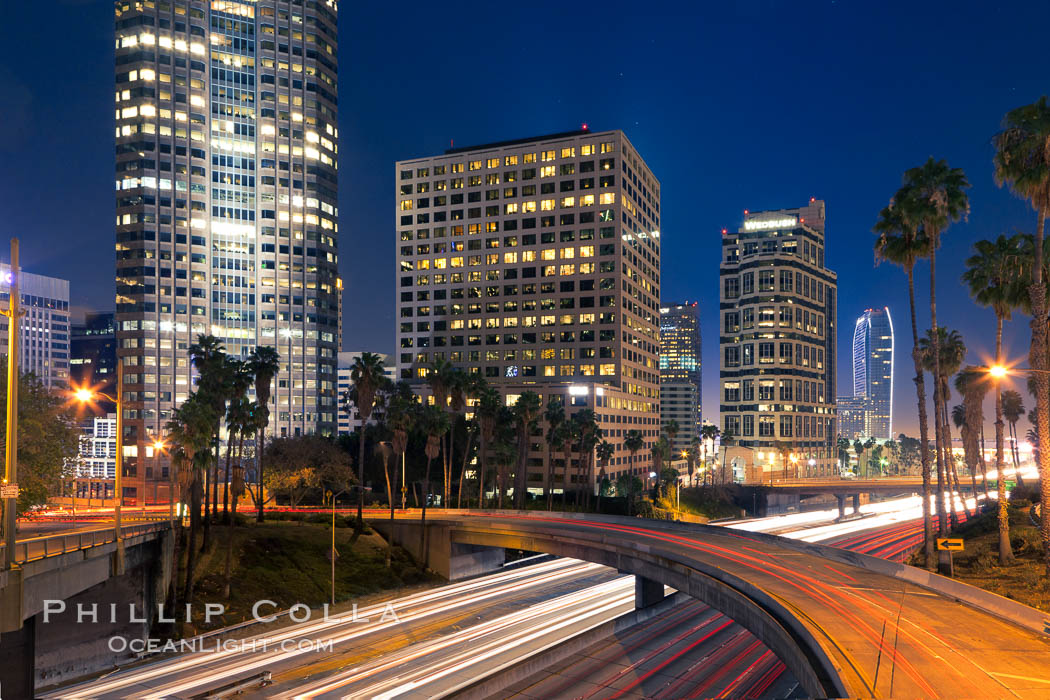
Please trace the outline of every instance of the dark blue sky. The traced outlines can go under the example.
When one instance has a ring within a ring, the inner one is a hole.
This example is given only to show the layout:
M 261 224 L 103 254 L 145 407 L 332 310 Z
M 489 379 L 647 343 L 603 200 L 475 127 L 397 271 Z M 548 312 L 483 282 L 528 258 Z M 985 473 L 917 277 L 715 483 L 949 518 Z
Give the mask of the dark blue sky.
M 942 2 L 532 3 L 396 3 L 343 1 L 340 15 L 341 219 L 340 268 L 346 282 L 345 335 L 347 348 L 393 351 L 394 160 L 438 153 L 454 138 L 457 146 L 569 130 L 586 121 L 594 130 L 623 128 L 662 183 L 663 299 L 699 299 L 703 316 L 706 418 L 717 419 L 717 272 L 720 229 L 738 224 L 743 211 L 803 205 L 812 196 L 827 200 L 827 261 L 839 273 L 840 391 L 845 391 L 853 320 L 866 306 L 889 305 L 898 329 L 895 427 L 912 430 L 915 421 L 905 278 L 896 268 L 873 266 L 871 225 L 906 169 L 933 155 L 965 169 L 973 184 L 969 221 L 949 230 L 939 260 L 940 322 L 963 332 L 975 363 L 994 348 L 993 315 L 972 305 L 958 280 L 973 240 L 1034 227 L 1034 215 L 1027 205 L 993 184 L 990 141 L 1005 111 L 1047 93 L 1046 35 L 1050 6 L 1044 3 Z M 0 240 L 20 235 L 27 269 L 70 279 L 74 304 L 107 310 L 113 303 L 112 3 L 105 0 L 0 2 Z M 1008 350 L 1018 358 L 1026 348 L 1027 324 L 1024 318 L 1008 325 Z M 921 305 L 927 304 L 926 266 L 920 273 Z

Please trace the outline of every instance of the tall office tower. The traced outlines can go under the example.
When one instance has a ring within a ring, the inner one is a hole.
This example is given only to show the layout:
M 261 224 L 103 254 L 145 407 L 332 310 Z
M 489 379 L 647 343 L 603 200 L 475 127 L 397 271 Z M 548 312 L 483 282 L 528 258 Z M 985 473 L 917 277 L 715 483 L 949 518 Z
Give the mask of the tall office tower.
M 737 232 L 723 230 L 720 272 L 720 307 L 722 324 L 720 369 L 722 400 L 723 431 L 732 434 L 740 446 L 753 448 L 758 469 L 777 475 L 815 476 L 836 473 L 835 430 L 836 275 L 825 266 L 825 202 L 812 199 L 807 206 L 797 209 L 745 213 L 745 219 Z
M 335 1 L 217 0 L 120 0 L 116 1 L 116 69 L 117 339 L 124 370 L 125 410 L 123 445 L 126 475 L 124 496 L 141 500 L 167 490 L 167 467 L 149 445 L 193 388 L 193 374 L 186 351 L 203 333 L 218 337 L 232 357 L 245 358 L 258 346 L 276 346 L 282 359 L 272 392 L 269 434 L 334 433 L 336 420 L 337 290 L 337 50 Z
M 892 439 L 893 354 L 894 345 L 892 319 L 887 306 L 880 309 L 867 309 L 856 321 L 853 343 L 853 396 L 867 398 L 864 426 L 864 436 L 880 439 Z
M 347 402 L 346 396 L 353 386 L 352 375 L 352 367 L 356 360 L 362 355 L 362 351 L 345 351 L 338 353 L 337 384 L 339 405 L 338 409 L 337 430 L 337 435 L 348 435 L 354 432 L 360 427 L 361 421 L 356 406 Z M 384 367 L 384 376 L 392 382 L 396 381 L 396 370 L 391 357 L 383 353 L 376 353 L 380 357 Z M 370 423 L 375 423 L 376 412 L 374 412 Z
M 70 348 L 69 286 L 67 280 L 24 272 L 20 273 L 19 288 L 22 308 L 26 314 L 21 319 L 18 355 L 19 367 L 22 372 L 33 373 L 47 386 L 57 389 L 68 389 Z M 6 264 L 0 264 L 0 306 L 7 308 L 10 298 L 11 268 Z M 0 315 L 0 354 L 7 355 L 9 318 Z
M 660 185 L 622 131 L 577 131 L 450 150 L 439 156 L 397 162 L 395 171 L 397 212 L 398 376 L 424 387 L 427 369 L 438 358 L 483 376 L 512 402 L 522 391 L 533 390 L 545 399 L 560 395 L 569 413 L 584 407 L 594 409 L 608 441 L 617 449 L 607 472 L 613 477 L 620 472 L 649 473 L 649 448 L 659 432 L 658 346 L 660 242 Z M 547 450 L 537 432 L 529 460 L 528 484 L 533 491 L 543 488 Z M 647 445 L 633 457 L 622 447 L 623 436 L 632 428 L 643 432 Z M 577 476 L 573 466 L 569 482 L 592 483 L 593 474 Z
M 660 401 L 661 422 L 664 427 L 673 419 L 680 429 L 673 439 L 672 450 L 676 457 L 684 450 L 688 449 L 693 439 L 698 438 L 702 419 L 701 412 L 702 385 L 701 380 L 701 337 L 697 302 L 688 302 L 680 304 L 669 304 L 661 307 L 660 359 Z
M 865 395 L 859 396 L 843 396 L 837 397 L 836 406 L 836 413 L 838 429 L 838 435 L 846 438 L 851 441 L 859 439 L 864 439 L 869 436 L 866 430 L 866 424 L 868 413 L 868 400 Z

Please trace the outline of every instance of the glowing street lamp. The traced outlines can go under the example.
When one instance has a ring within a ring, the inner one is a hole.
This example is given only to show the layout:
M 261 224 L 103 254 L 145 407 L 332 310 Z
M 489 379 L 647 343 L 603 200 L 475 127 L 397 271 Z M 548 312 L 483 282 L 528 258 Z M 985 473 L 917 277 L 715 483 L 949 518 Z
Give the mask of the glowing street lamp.
M 74 398 L 82 404 L 89 405 L 98 400 L 104 400 L 115 404 L 116 410 L 116 447 L 114 493 L 115 498 L 114 519 L 114 532 L 115 540 L 118 550 L 118 565 L 122 570 L 123 564 L 123 546 L 121 540 L 121 510 L 123 498 L 122 485 L 123 457 L 123 364 L 118 357 L 116 377 L 116 397 L 85 387 L 76 388 L 72 393 Z

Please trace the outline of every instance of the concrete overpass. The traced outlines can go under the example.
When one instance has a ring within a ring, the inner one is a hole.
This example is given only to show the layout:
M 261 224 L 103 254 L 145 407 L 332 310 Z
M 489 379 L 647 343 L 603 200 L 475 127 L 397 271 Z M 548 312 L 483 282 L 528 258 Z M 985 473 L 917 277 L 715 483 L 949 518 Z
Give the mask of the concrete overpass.
M 750 502 L 752 492 L 762 499 L 764 508 L 758 510 L 768 515 L 787 511 L 792 506 L 798 506 L 798 499 L 809 496 L 830 495 L 836 496 L 840 518 L 844 516 L 847 499 L 852 498 L 854 511 L 860 507 L 860 494 L 881 495 L 892 495 L 906 493 L 921 493 L 923 480 L 919 477 L 886 477 L 874 479 L 830 478 L 778 479 L 761 482 L 746 482 L 735 485 L 738 490 L 748 493 L 740 498 L 740 502 Z M 963 492 L 968 493 L 971 489 L 971 483 L 960 483 Z
M 669 585 L 717 608 L 750 630 L 783 661 L 811 697 L 1047 697 L 1050 693 L 1050 615 L 928 572 L 839 549 L 722 528 L 609 516 L 505 511 L 485 514 L 447 513 L 431 511 L 424 531 L 419 523 L 405 519 L 371 522 L 451 579 L 477 573 L 501 559 L 501 547 L 544 552 L 601 563 L 637 576 L 637 605 L 649 605 L 657 599 L 659 584 Z
M 116 543 L 112 526 L 85 528 L 60 534 L 19 539 L 16 543 L 16 568 L 0 572 L 0 659 L 0 686 L 7 697 L 32 697 L 34 684 L 57 682 L 112 666 L 114 657 L 105 644 L 109 636 L 122 635 L 145 638 L 160 603 L 165 601 L 172 575 L 173 539 L 168 520 L 123 526 L 121 541 Z M 44 620 L 43 612 L 46 600 L 63 600 L 68 610 Z M 95 621 L 77 621 L 77 604 L 100 611 Z M 127 606 L 133 603 L 144 620 L 134 621 Z M 111 604 L 117 611 L 114 623 L 110 621 Z

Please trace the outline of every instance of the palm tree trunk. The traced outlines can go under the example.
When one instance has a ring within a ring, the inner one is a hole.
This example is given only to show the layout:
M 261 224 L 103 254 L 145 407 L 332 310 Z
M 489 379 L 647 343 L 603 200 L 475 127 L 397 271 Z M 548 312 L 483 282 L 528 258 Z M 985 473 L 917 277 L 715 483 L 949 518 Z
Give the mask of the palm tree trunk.
M 565 460 L 563 471 L 563 484 L 562 505 L 564 511 L 567 501 L 567 495 L 571 481 L 570 475 L 571 469 L 571 441 L 567 439 L 563 448 Z
M 463 491 L 466 467 L 468 466 L 469 457 L 473 443 L 473 431 L 470 430 L 464 418 L 465 425 L 467 428 L 467 441 L 463 459 L 463 463 L 459 478 L 459 486 L 457 494 L 457 508 L 462 509 Z
M 1015 469 L 1015 477 L 1019 488 L 1023 488 L 1025 486 L 1023 478 L 1020 471 L 1019 462 L 1019 453 L 1017 444 L 1016 421 L 1011 421 L 1009 431 L 1012 442 L 1011 447 L 1011 454 Z
M 384 472 L 390 509 L 391 533 L 387 539 L 386 566 L 390 569 L 392 554 L 393 525 L 394 517 L 394 493 L 391 485 L 389 465 L 389 451 L 384 452 Z
M 265 429 L 256 430 L 257 441 L 257 477 L 258 503 L 257 522 L 261 524 L 264 520 L 264 482 L 263 477 Z
M 945 442 L 944 446 L 946 470 L 946 474 L 950 496 L 949 501 L 949 518 L 952 529 L 958 528 L 960 524 L 955 504 L 956 493 L 961 498 L 962 491 L 958 475 L 957 464 L 953 452 L 948 408 L 950 401 L 950 389 L 947 376 L 942 376 L 941 381 L 941 391 L 942 433 Z
M 231 460 L 233 445 L 232 434 L 228 436 L 225 465 L 225 471 L 223 493 L 223 512 L 224 516 L 223 520 L 225 525 L 230 525 L 229 504 L 229 495 L 231 472 Z
M 931 468 L 928 451 L 928 424 L 925 383 L 918 338 L 914 283 L 914 266 L 909 266 L 907 270 L 912 336 L 913 334 L 913 347 L 912 356 L 915 372 L 914 382 L 916 387 L 920 430 L 920 453 L 923 493 L 924 548 L 927 568 L 933 570 L 935 563 L 934 537 L 931 502 Z
M 941 375 L 939 351 L 939 333 L 936 312 L 936 250 L 939 244 L 937 230 L 927 232 L 931 237 L 930 252 L 930 296 L 931 328 L 930 349 L 934 365 L 933 377 L 934 413 L 937 474 L 937 509 L 939 529 L 942 534 L 946 534 L 949 528 L 945 506 L 945 490 L 946 466 L 943 457 L 944 436 L 940 418 L 941 410 L 941 395 L 939 389 L 939 383 Z
M 487 467 L 487 457 L 486 453 L 488 440 L 487 442 L 484 432 L 479 432 L 479 493 L 478 497 L 479 509 L 484 509 L 485 506 L 484 501 L 485 497 L 484 480 Z
M 1037 221 L 1033 275 L 1033 282 L 1029 289 L 1032 311 L 1032 339 L 1030 351 L 1030 365 L 1035 371 L 1037 415 L 1041 417 L 1037 422 L 1038 447 L 1040 456 L 1039 467 L 1041 499 L 1041 531 L 1047 573 L 1050 577 L 1050 504 L 1050 477 L 1044 464 L 1049 461 L 1045 456 L 1050 454 L 1050 422 L 1046 419 L 1050 414 L 1050 377 L 1047 373 L 1047 325 L 1046 288 L 1043 276 L 1043 258 L 1044 224 L 1048 212 L 1045 207 L 1039 207 Z
M 358 473 L 358 503 L 354 537 L 356 542 L 356 538 L 363 530 L 364 482 L 365 444 L 365 426 L 367 418 L 361 414 L 361 426 L 359 430 Z
M 213 474 L 212 485 L 212 500 L 211 513 L 213 517 L 217 515 L 218 509 L 218 484 L 220 452 L 220 428 L 217 424 L 214 434 L 215 445 L 214 454 L 214 459 L 212 467 Z
M 425 474 L 421 513 L 421 534 L 420 541 L 423 554 L 423 566 L 425 572 L 429 559 L 426 544 L 426 532 L 425 521 L 428 497 L 429 493 L 430 478 L 432 458 L 428 455 Z
M 1002 402 L 1002 393 L 999 386 L 1000 381 L 996 380 L 995 391 L 995 413 L 997 490 L 998 502 L 997 506 L 999 537 L 999 563 L 1004 566 L 1013 562 L 1013 556 L 1009 532 L 1009 517 L 1003 472 L 1004 464 L 1004 448 Z M 996 364 L 1001 366 L 1003 361 L 1002 356 L 1002 336 L 1003 320 L 1002 316 L 997 314 L 996 343 Z
M 231 594 L 232 558 L 234 527 L 235 521 L 232 517 L 228 517 L 227 522 L 227 536 L 224 572 L 224 598 L 229 599 Z M 237 501 L 237 494 L 231 494 L 233 512 L 236 513 Z
M 182 596 L 184 604 L 193 604 L 193 580 L 196 563 L 196 555 L 195 538 L 200 525 L 201 490 L 200 473 L 195 470 L 195 474 L 191 489 L 190 530 L 187 551 L 187 558 L 184 587 Z
M 554 474 L 553 451 L 549 438 L 548 440 L 547 449 L 547 465 L 546 494 L 547 510 L 552 511 Z
M 450 435 L 453 431 L 451 427 L 448 434 L 442 436 L 441 446 L 442 452 L 443 479 L 442 486 L 442 507 L 448 509 L 448 491 L 450 466 L 451 454 L 447 444 L 452 440 Z
M 522 431 L 519 436 L 518 453 L 518 457 L 514 479 L 514 504 L 516 509 L 521 510 L 525 509 L 525 494 L 527 481 L 526 470 L 530 437 L 530 431 L 527 425 L 522 427 Z
M 986 497 L 986 504 L 990 499 L 989 488 L 988 484 L 986 464 L 984 459 L 985 441 L 983 410 L 982 413 L 982 420 L 980 434 L 979 464 L 981 469 L 983 489 Z

